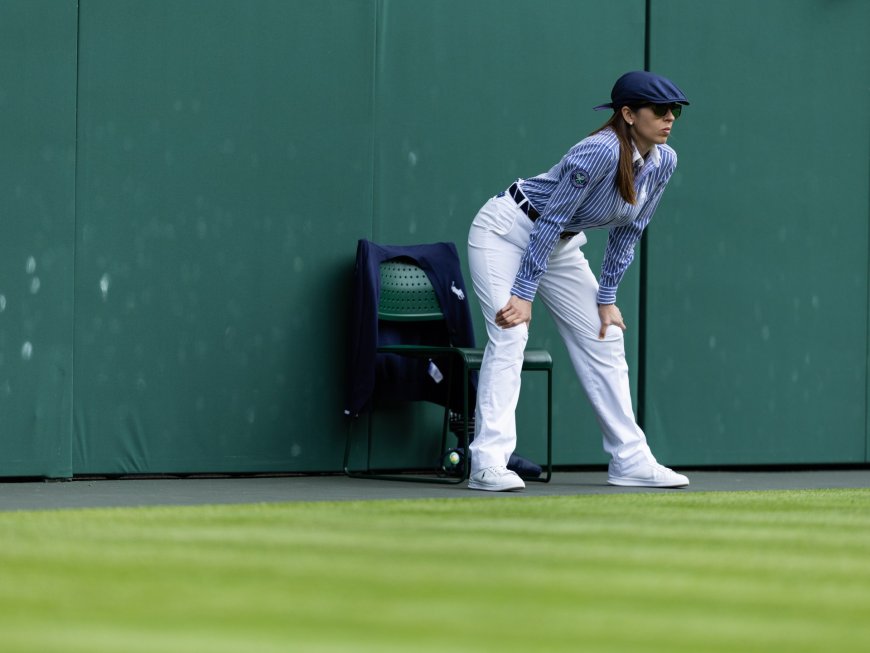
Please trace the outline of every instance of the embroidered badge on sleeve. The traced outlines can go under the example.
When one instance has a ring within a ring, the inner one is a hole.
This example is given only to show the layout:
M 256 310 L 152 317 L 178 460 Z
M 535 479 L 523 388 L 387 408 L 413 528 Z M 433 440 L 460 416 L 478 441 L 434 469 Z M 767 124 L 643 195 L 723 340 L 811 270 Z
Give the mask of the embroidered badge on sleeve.
M 571 182 L 573 186 L 577 188 L 581 188 L 587 185 L 589 179 L 589 175 L 585 170 L 581 169 L 575 169 L 571 174 Z

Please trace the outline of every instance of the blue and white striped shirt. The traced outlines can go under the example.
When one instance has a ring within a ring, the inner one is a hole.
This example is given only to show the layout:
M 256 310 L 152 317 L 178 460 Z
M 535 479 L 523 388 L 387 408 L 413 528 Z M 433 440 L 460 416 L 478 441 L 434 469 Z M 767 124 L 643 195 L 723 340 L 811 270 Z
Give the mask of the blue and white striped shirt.
M 635 246 L 652 217 L 664 190 L 677 164 L 676 152 L 668 145 L 654 145 L 645 161 L 634 149 L 636 204 L 632 206 L 622 199 L 615 182 L 619 156 L 619 141 L 614 132 L 608 129 L 584 139 L 569 150 L 559 163 L 546 173 L 520 182 L 520 186 L 531 204 L 541 215 L 535 222 L 512 289 L 512 294 L 529 301 L 533 300 L 541 277 L 547 269 L 547 262 L 563 231 L 579 232 L 586 229 L 607 228 L 610 232 L 600 275 L 597 299 L 599 304 L 615 304 L 618 285 L 634 257 Z

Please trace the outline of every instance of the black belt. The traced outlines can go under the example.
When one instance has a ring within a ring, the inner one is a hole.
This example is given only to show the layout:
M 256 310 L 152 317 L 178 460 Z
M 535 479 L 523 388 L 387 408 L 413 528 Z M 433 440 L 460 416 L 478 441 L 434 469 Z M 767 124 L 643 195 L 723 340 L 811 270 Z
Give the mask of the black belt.
M 519 207 L 532 221 L 536 221 L 540 216 L 540 214 L 531 204 L 520 188 L 517 182 L 515 182 L 508 188 L 508 194 L 512 197 Z
M 517 204 L 518 208 L 524 212 L 534 223 L 541 215 L 531 204 L 520 188 L 517 182 L 514 182 L 509 188 L 507 192 Z M 580 232 L 563 231 L 560 235 L 560 239 L 571 239 Z

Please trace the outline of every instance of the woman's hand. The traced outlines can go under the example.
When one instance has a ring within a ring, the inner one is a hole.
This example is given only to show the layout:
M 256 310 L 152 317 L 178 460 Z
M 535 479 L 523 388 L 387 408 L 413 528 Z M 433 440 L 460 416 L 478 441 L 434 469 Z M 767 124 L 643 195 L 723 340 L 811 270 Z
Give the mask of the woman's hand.
M 624 322 L 620 311 L 614 303 L 609 305 L 598 305 L 598 311 L 601 322 L 601 326 L 598 339 L 604 340 L 607 328 L 612 325 L 617 326 L 625 332 L 626 326 Z
M 531 315 L 532 303 L 515 296 L 511 296 L 507 304 L 496 313 L 495 320 L 496 325 L 502 328 L 511 328 L 523 323 L 530 323 L 531 319 Z

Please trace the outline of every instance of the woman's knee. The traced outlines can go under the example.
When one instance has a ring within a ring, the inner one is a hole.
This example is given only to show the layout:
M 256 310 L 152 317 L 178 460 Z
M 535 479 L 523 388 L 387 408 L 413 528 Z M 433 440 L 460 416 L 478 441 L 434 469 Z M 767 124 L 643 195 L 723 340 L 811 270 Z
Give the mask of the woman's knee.
M 487 347 L 489 357 L 504 362 L 522 362 L 524 352 L 528 339 L 528 324 L 522 324 L 509 328 L 504 329 L 492 324 L 488 324 L 487 328 L 489 336 Z

